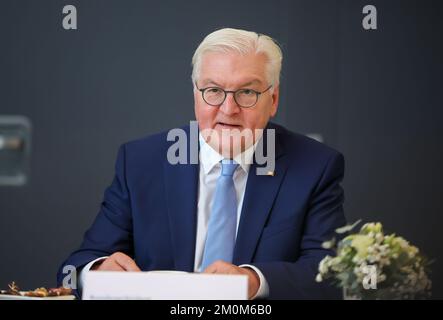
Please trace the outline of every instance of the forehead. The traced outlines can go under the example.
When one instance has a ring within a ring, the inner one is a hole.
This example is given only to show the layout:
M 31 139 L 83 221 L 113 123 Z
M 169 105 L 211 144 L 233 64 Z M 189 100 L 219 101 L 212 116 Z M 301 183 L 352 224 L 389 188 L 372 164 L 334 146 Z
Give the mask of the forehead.
M 200 79 L 204 82 L 214 82 L 225 85 L 233 85 L 247 83 L 251 82 L 261 84 L 266 82 L 266 69 L 267 57 L 262 53 L 257 54 L 253 53 L 243 54 L 231 52 L 227 53 L 210 52 L 203 54 L 200 67 Z

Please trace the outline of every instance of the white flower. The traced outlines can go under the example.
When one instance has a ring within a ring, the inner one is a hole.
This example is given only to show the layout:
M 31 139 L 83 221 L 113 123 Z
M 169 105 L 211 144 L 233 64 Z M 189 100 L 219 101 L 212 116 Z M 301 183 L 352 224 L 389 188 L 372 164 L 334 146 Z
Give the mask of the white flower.
M 322 247 L 325 249 L 330 249 L 334 247 L 335 243 L 335 238 L 330 241 L 326 241 L 322 243 Z
M 382 233 L 378 232 L 377 234 L 376 232 L 375 238 L 377 242 L 377 243 L 381 243 L 384 239 L 384 237 Z
M 334 239 L 323 244 L 323 248 L 336 249 L 336 257 L 326 256 L 319 264 L 315 281 L 320 282 L 329 277 L 335 277 L 345 287 L 351 287 L 360 290 L 363 279 L 367 274 L 365 266 L 372 265 L 377 266 L 377 283 L 383 282 L 392 297 L 406 297 L 411 298 L 420 297 L 430 292 L 431 282 L 427 275 L 426 262 L 418 249 L 403 238 L 394 234 L 384 236 L 382 225 L 378 223 L 370 223 L 364 225 L 358 233 L 350 234 L 338 243 L 334 243 Z M 394 273 L 392 280 L 385 272 Z M 349 225 L 342 229 L 351 229 Z M 400 256 L 405 259 L 398 260 Z
M 377 281 L 378 283 L 382 282 L 386 280 L 386 276 L 385 274 L 381 274 L 377 276 Z
M 329 259 L 327 258 L 330 256 L 328 256 L 320 262 L 319 267 L 319 271 L 322 275 L 323 274 L 327 273 L 328 269 L 328 263 Z

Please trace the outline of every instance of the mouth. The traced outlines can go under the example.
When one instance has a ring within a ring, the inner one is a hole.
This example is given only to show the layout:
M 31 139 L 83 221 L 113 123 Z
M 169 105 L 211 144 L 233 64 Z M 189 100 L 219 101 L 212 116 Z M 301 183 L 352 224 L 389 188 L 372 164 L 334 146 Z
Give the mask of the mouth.
M 241 130 L 242 126 L 240 125 L 230 123 L 222 122 L 217 122 L 216 125 L 216 127 L 223 129 L 237 129 Z

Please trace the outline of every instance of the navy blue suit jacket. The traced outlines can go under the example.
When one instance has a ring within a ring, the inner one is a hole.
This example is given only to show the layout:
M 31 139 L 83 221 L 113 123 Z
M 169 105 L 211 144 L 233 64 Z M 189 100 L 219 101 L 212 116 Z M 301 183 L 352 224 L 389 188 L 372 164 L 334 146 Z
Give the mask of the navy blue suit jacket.
M 250 166 L 233 259 L 234 264 L 252 264 L 261 270 L 268 282 L 270 291 L 269 299 L 309 299 L 340 298 L 340 292 L 328 284 L 316 284 L 315 279 L 319 262 L 329 251 L 322 248 L 321 243 L 332 238 L 335 228 L 345 225 L 343 206 L 344 195 L 340 184 L 344 174 L 344 159 L 340 153 L 307 137 L 293 133 L 280 126 L 270 123 L 267 127 L 275 129 L 276 147 L 275 176 L 256 175 L 256 162 Z M 85 234 L 80 248 L 69 256 L 58 271 L 58 285 L 62 284 L 62 267 L 68 264 L 80 269 L 94 259 L 120 251 L 134 258 L 138 266 L 143 270 L 159 269 L 193 271 L 195 247 L 199 168 L 199 164 L 171 165 L 167 160 L 167 151 L 172 142 L 168 142 L 165 132 L 121 145 L 118 153 L 114 180 L 105 192 L 101 208 L 93 224 Z

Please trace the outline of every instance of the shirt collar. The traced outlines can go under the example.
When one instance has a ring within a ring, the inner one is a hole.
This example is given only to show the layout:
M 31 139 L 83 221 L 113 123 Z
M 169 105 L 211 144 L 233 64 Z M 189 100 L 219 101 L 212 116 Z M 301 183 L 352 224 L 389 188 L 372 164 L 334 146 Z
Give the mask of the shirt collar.
M 224 157 L 212 148 L 204 139 L 200 133 L 199 136 L 199 140 L 200 148 L 199 159 L 205 173 L 208 174 L 212 170 L 214 166 L 218 164 Z M 258 141 L 253 145 L 246 150 L 239 154 L 235 156 L 233 160 L 238 163 L 240 167 L 244 170 L 244 172 L 248 173 L 251 164 L 252 164 L 254 152 L 257 145 Z

